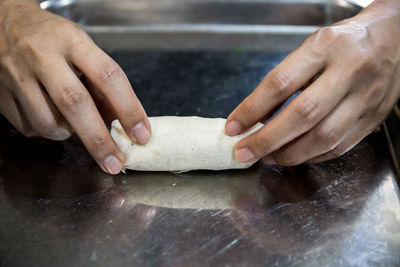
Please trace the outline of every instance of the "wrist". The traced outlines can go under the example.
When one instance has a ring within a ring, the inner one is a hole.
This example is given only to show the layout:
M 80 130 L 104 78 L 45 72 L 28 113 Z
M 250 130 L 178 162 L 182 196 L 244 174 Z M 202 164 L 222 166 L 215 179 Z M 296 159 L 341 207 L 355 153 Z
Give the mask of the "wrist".
M 0 6 L 2 6 L 6 8 L 24 7 L 32 6 L 33 7 L 39 7 L 39 5 L 38 1 L 34 0 L 0 0 Z
M 393 9 L 397 9 L 398 12 L 400 9 L 400 2 L 397 0 L 375 0 L 366 8 L 379 6 L 386 7 L 387 7 L 393 10 Z
M 387 34 L 400 34 L 400 0 L 376 0 L 369 5 L 369 6 L 365 8 L 356 16 L 350 19 L 350 21 L 354 20 L 359 23 L 363 24 L 372 30 L 376 30 L 381 32 L 384 28 Z
M 31 13 L 36 10 L 41 10 L 39 3 L 35 0 L 0 0 L 0 23 L 8 23 L 11 21 L 21 21 L 21 19 L 29 17 L 29 14 L 33 14 Z
M 40 7 L 39 3 L 35 0 L 0 0 L 0 19 L 2 19 L 7 15 L 11 14 L 15 11 L 31 9 L 35 9 L 40 8 Z
M 382 16 L 398 17 L 399 19 L 399 24 L 400 22 L 400 1 L 396 0 L 375 0 L 367 7 L 361 12 L 360 11 L 360 15 L 362 15 L 366 13 L 369 13 L 376 16 Z

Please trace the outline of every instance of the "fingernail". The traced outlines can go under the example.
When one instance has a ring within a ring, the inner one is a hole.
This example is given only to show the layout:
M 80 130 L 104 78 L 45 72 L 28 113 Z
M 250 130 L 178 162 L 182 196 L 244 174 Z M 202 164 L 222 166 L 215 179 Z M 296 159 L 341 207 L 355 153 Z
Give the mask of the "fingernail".
M 113 155 L 109 155 L 104 161 L 104 165 L 108 172 L 112 174 L 117 174 L 121 171 L 122 167 L 123 167 L 121 162 L 118 158 Z
M 264 164 L 269 165 L 276 165 L 276 161 L 271 157 L 273 156 L 267 156 L 263 158 L 262 161 Z
M 242 132 L 242 127 L 238 121 L 232 120 L 233 121 L 229 121 L 226 127 L 226 131 L 228 135 L 236 135 Z
M 143 122 L 139 123 L 132 129 L 132 134 L 135 140 L 136 141 L 140 144 L 144 144 L 147 143 L 150 138 L 150 133 L 149 131 Z
M 248 149 L 246 148 L 241 148 L 237 150 L 236 151 L 235 156 L 237 161 L 240 162 L 248 162 L 254 160 L 255 158 L 254 154 Z

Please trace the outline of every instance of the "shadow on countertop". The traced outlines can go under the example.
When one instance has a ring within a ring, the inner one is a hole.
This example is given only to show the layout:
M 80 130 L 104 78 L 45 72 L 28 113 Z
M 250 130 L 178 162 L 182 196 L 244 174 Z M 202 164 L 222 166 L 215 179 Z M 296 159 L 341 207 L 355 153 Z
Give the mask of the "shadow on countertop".
M 89 263 L 102 257 L 104 266 L 111 263 L 173 265 L 183 266 L 192 262 L 206 262 L 217 265 L 229 262 L 242 262 L 260 264 L 276 262 L 289 263 L 291 257 L 308 255 L 333 250 L 354 230 L 369 199 L 386 178 L 382 174 L 390 169 L 385 146 L 380 145 L 381 133 L 375 132 L 350 152 L 338 159 L 319 164 L 306 164 L 294 167 L 266 166 L 259 164 L 248 170 L 214 172 L 196 171 L 182 174 L 141 172 L 130 171 L 126 174 L 111 176 L 102 172 L 76 138 L 63 142 L 54 142 L 39 138 L 29 139 L 10 132 L 2 137 L 0 176 L 6 199 L 28 224 L 37 226 L 30 236 L 21 236 L 22 241 L 44 232 L 53 239 L 56 245 L 63 246 L 63 252 L 47 256 L 40 252 L 43 257 L 70 258 L 64 263 L 73 264 Z M 18 247 L 18 241 L 11 241 L 10 246 Z M 71 258 L 72 250 L 77 254 Z M 39 239 L 35 242 L 47 242 Z

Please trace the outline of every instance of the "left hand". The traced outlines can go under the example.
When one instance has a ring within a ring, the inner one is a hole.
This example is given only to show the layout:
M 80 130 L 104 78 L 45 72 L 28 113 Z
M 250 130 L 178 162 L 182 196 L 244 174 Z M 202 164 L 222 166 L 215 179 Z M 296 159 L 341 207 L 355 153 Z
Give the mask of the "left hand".
M 307 161 L 319 162 L 335 158 L 345 153 L 376 128 L 386 117 L 400 96 L 400 0 L 375 0 L 375 2 L 354 17 L 321 29 L 309 37 L 298 49 L 293 52 L 268 74 L 258 86 L 228 117 L 225 131 L 229 135 L 235 135 L 243 132 L 258 121 L 263 121 L 272 115 L 273 111 L 296 92 L 302 90 L 300 94 L 260 130 L 240 141 L 235 147 L 235 158 L 241 162 L 253 161 L 262 158 L 265 164 L 296 165 Z

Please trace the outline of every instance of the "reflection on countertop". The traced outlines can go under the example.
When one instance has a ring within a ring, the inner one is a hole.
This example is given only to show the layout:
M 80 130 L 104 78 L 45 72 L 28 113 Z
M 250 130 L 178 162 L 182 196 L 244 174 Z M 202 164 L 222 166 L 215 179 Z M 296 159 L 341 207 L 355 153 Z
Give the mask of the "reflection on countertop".
M 114 176 L 103 173 L 90 157 L 76 136 L 66 142 L 54 142 L 38 138 L 25 138 L 13 132 L 5 120 L 0 120 L 0 196 L 0 266 L 11 266 L 221 266 L 267 266 L 271 265 L 310 266 L 358 266 L 375 265 L 400 266 L 400 211 L 399 192 L 385 135 L 382 131 L 376 131 L 341 158 L 320 164 L 309 164 L 288 168 L 258 164 L 250 169 L 214 172 L 198 171 L 179 174 L 140 172 L 131 171 Z M 163 115 L 194 115 L 208 117 L 225 117 L 257 84 L 262 77 L 287 54 L 239 51 L 225 52 L 159 52 L 115 51 L 110 54 L 126 72 L 134 87 L 136 93 L 150 116 Z
M 266 264 L 299 265 L 332 265 L 339 266 L 375 264 L 393 266 L 400 264 L 400 208 L 397 185 L 386 147 L 381 144 L 383 134 L 377 131 L 340 159 L 320 164 L 308 164 L 291 168 L 257 165 L 248 170 L 211 172 L 197 171 L 182 174 L 141 172 L 132 171 L 114 176 L 102 173 L 76 139 L 59 143 L 7 134 L 1 147 L 0 230 L 0 254 L 3 264 L 17 266 L 84 266 L 137 265 L 178 266 L 208 264 L 214 265 L 231 264 L 262 265 Z

